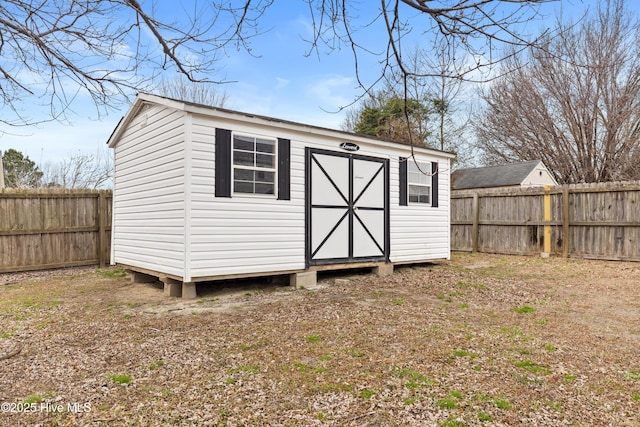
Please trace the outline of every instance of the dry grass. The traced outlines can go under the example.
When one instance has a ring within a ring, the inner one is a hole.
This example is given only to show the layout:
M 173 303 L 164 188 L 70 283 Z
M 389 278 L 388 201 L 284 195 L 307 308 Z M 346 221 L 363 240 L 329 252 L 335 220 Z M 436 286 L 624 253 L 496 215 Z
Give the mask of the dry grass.
M 163 297 L 161 291 L 148 285 L 133 285 L 113 272 L 77 271 L 64 275 L 24 279 L 0 287 L 0 355 L 21 346 L 21 354 L 0 362 L 0 403 L 36 410 L 28 413 L 0 412 L 0 425 L 90 425 L 243 426 L 247 425 L 444 426 L 510 426 L 517 425 L 630 426 L 640 424 L 640 296 L 637 291 L 640 269 L 637 264 L 538 258 L 458 254 L 448 263 L 399 269 L 389 278 L 355 274 L 347 284 L 334 285 L 330 276 L 315 289 L 297 290 L 252 282 L 226 289 L 200 286 L 200 299 L 188 302 Z

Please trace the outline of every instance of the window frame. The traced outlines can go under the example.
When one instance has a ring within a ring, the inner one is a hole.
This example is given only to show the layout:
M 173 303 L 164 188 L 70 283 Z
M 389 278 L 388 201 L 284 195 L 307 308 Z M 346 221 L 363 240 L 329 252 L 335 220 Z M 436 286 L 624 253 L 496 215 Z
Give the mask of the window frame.
M 407 158 L 407 174 L 406 178 L 407 186 L 407 205 L 424 206 L 431 206 L 433 198 L 431 177 L 430 175 L 432 167 L 432 163 L 427 161 L 421 161 L 410 158 Z M 411 187 L 415 187 L 426 188 L 427 190 L 428 202 L 423 202 L 419 201 L 411 200 Z M 418 183 L 412 181 L 412 175 L 419 174 L 420 178 L 425 180 L 425 183 L 417 182 Z
M 253 134 L 245 132 L 239 132 L 231 131 L 231 169 L 230 173 L 231 189 L 231 195 L 234 197 L 243 197 L 276 199 L 278 196 L 278 138 L 269 136 Z M 253 171 L 268 172 L 273 174 L 273 180 L 270 182 L 263 182 L 273 185 L 273 193 L 255 193 L 255 183 L 264 181 L 256 181 L 254 176 L 254 181 L 243 181 L 253 183 L 254 188 L 254 192 L 240 192 L 236 191 L 236 184 L 235 173 L 236 169 Z M 236 155 L 236 151 L 243 152 L 253 153 L 254 159 L 254 166 L 235 164 Z M 236 150 L 235 145 L 236 137 L 249 138 L 253 139 L 254 146 L 252 151 L 241 149 Z M 273 157 L 272 167 L 268 168 L 259 166 L 256 166 L 256 158 L 257 154 L 267 154 Z M 271 142 L 273 146 L 273 153 L 266 153 L 258 151 L 256 145 L 258 140 L 265 140 Z

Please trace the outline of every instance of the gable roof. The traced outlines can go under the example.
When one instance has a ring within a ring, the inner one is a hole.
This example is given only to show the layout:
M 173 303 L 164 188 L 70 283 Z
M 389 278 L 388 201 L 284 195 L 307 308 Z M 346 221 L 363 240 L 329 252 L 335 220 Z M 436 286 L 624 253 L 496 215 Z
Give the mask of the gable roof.
M 527 177 L 541 162 L 540 160 L 534 160 L 503 165 L 473 168 L 461 169 L 452 172 L 451 177 L 452 182 L 451 185 L 452 190 L 463 189 L 519 186 Z
M 358 141 L 378 142 L 382 145 L 389 145 L 412 146 L 409 143 L 360 134 L 290 121 L 281 119 L 201 104 L 171 98 L 162 96 L 143 93 L 138 93 L 133 103 L 125 115 L 121 119 L 107 141 L 108 146 L 113 148 L 130 122 L 145 104 L 157 104 L 182 111 L 246 122 L 260 123 L 271 126 L 290 129 L 317 134 L 329 135 L 335 137 L 348 137 L 353 140 Z M 456 156 L 452 153 L 427 147 L 414 145 L 411 149 L 451 158 Z

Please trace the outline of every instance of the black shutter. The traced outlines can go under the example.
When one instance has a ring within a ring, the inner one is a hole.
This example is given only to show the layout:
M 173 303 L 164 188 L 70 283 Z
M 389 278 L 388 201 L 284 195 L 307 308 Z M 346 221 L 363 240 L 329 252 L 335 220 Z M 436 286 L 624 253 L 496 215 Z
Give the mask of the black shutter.
M 434 207 L 438 207 L 438 163 L 436 162 L 432 162 L 431 164 L 432 181 L 431 185 L 432 189 L 432 197 L 431 206 Z
M 231 141 L 231 131 L 223 129 L 216 128 L 215 135 L 215 197 L 231 197 L 231 168 L 232 170 L 231 159 L 232 150 Z
M 278 138 L 278 150 L 277 154 L 278 158 L 277 172 L 278 178 L 278 200 L 290 200 L 290 140 L 286 139 Z
M 399 161 L 399 206 L 408 206 L 407 193 L 407 165 L 408 159 L 400 156 Z

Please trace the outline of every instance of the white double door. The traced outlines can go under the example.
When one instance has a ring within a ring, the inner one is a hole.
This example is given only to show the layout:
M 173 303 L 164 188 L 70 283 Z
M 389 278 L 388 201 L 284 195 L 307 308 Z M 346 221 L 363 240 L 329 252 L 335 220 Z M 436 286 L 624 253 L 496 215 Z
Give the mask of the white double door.
M 308 265 L 365 261 L 384 260 L 388 258 L 388 207 L 389 203 L 388 180 L 388 160 L 363 156 L 356 154 L 307 149 L 307 206 L 307 261 Z

